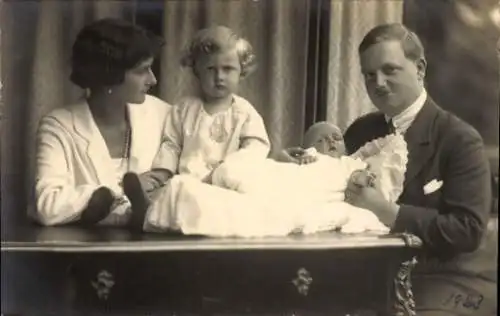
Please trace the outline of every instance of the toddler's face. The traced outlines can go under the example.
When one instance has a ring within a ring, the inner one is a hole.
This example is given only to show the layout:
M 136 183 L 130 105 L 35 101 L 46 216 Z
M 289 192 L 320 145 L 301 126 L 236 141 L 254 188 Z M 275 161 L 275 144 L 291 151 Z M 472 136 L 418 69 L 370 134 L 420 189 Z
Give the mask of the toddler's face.
M 202 56 L 196 65 L 196 72 L 204 96 L 210 99 L 220 99 L 236 92 L 238 87 L 241 75 L 241 67 L 239 58 L 236 49 Z
M 338 157 L 346 155 L 346 150 L 343 135 L 339 133 L 333 133 L 326 135 L 321 135 L 320 137 L 314 144 L 315 149 L 319 152 L 323 154 L 338 158 Z

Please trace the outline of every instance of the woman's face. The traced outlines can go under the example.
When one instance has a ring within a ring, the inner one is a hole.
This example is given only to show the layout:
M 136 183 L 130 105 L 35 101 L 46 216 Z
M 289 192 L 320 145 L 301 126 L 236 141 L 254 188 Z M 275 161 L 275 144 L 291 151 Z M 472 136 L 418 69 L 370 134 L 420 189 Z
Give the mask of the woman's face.
M 314 144 L 315 149 L 319 152 L 323 154 L 328 155 L 332 157 L 338 157 L 346 155 L 346 150 L 344 140 L 342 134 L 338 133 L 332 133 L 330 134 L 322 134 L 319 138 Z
M 154 60 L 153 58 L 149 58 L 139 63 L 133 68 L 125 72 L 124 80 L 121 84 L 111 88 L 111 93 L 119 95 L 121 99 L 128 103 L 133 103 L 140 104 L 144 102 L 148 90 L 157 83 L 156 78 L 151 69 Z
M 222 99 L 237 91 L 241 75 L 241 67 L 239 58 L 236 49 L 226 51 L 202 56 L 195 66 L 195 72 L 199 80 L 201 89 L 205 97 L 209 99 Z

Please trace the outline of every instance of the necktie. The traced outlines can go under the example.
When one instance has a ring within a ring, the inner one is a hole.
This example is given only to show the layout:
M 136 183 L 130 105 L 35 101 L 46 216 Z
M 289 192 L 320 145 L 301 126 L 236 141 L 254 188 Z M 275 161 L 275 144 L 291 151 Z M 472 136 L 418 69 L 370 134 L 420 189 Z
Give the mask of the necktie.
M 391 134 L 392 134 L 396 133 L 396 129 L 393 123 L 393 120 L 391 119 L 390 118 L 387 122 L 387 129 L 388 135 Z

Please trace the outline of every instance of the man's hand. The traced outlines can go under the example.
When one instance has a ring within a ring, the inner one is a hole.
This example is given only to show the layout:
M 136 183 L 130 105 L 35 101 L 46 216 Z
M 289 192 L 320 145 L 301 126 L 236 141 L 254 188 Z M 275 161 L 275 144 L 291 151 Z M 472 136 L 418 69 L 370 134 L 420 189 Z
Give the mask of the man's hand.
M 367 169 L 363 169 L 361 170 L 357 170 L 352 173 L 349 180 L 349 184 L 352 186 L 361 187 L 375 186 L 376 174 L 372 172 Z
M 371 211 L 379 218 L 381 222 L 390 227 L 391 227 L 396 219 L 399 210 L 399 206 L 386 200 L 380 190 L 380 183 L 376 177 L 371 185 L 364 186 L 351 180 L 349 183 L 345 193 L 345 201 L 350 204 L 357 207 L 366 209 Z

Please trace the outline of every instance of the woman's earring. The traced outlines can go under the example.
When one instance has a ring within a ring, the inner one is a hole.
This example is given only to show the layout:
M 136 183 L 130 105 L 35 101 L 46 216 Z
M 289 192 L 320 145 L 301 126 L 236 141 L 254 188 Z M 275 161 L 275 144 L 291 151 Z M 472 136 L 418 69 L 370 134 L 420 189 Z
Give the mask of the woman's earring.
M 107 93 L 108 91 L 108 94 L 112 94 L 112 89 L 108 89 Z

